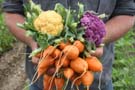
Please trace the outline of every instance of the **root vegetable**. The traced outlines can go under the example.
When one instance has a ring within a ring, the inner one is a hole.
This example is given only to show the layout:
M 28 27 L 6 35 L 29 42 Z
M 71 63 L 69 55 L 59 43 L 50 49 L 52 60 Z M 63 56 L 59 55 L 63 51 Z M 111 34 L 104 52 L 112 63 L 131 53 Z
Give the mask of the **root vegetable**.
M 101 72 L 103 69 L 103 67 L 101 63 L 96 57 L 92 56 L 93 57 L 86 58 L 86 62 L 88 63 L 88 69 L 95 72 Z
M 85 60 L 81 58 L 76 58 L 78 59 L 73 60 L 70 62 L 70 66 L 74 71 L 78 73 L 82 73 L 88 69 L 88 65 L 86 61 Z

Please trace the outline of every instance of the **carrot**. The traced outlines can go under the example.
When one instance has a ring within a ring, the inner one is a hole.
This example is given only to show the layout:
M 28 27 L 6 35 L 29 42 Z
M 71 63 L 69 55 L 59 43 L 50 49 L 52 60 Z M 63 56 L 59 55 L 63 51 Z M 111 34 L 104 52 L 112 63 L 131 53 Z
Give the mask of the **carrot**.
M 70 66 L 74 71 L 81 74 L 81 75 L 76 78 L 75 79 L 72 84 L 71 87 L 72 89 L 74 84 L 74 83 L 83 76 L 86 72 L 88 68 L 88 66 L 87 62 L 83 59 L 79 57 L 76 59 L 71 61 Z
M 64 90 L 66 90 L 66 88 L 70 79 L 74 74 L 74 72 L 71 68 L 68 68 L 64 69 L 64 75 L 67 80 L 65 85 Z
M 40 58 L 41 58 L 42 54 L 41 51 L 39 54 L 38 52 L 35 56 L 35 57 Z
M 48 67 L 54 64 L 54 59 L 50 56 L 46 57 L 45 59 L 41 61 L 42 62 L 38 64 L 38 66 L 37 70 L 38 74 L 37 78 L 38 78 L 46 71 Z
M 79 79 L 75 81 L 75 85 L 78 86 L 81 84 L 81 79 Z M 75 74 L 71 77 L 71 81 L 74 81 L 75 79 L 75 78 L 79 77 Z
M 103 67 L 101 63 L 96 57 L 93 56 L 91 57 L 86 58 L 86 62 L 88 63 L 88 69 L 95 72 L 101 72 L 103 69 Z
M 59 65 L 59 60 L 55 60 L 55 67 L 57 68 Z
M 68 79 L 69 79 L 74 75 L 74 71 L 70 68 L 66 68 L 65 70 L 64 68 L 64 76 Z
M 55 49 L 53 53 L 50 55 L 54 58 L 58 58 L 60 55 L 61 51 L 59 49 Z
M 63 78 L 55 78 L 54 80 L 55 82 L 56 90 L 63 90 L 64 82 L 65 82 Z
M 72 60 L 77 58 L 79 55 L 79 51 L 77 47 L 73 45 L 69 45 L 65 47 L 63 51 L 66 56 L 67 54 L 67 58 Z
M 69 67 L 68 66 L 70 62 L 71 61 L 67 58 L 65 58 L 64 62 L 63 60 L 63 65 L 61 66 L 65 67 Z
M 91 71 L 87 71 L 81 78 L 82 84 L 87 87 L 87 90 L 89 90 L 89 86 L 91 85 L 94 80 L 94 76 L 92 72 Z
M 66 56 L 62 56 L 60 61 L 56 60 L 55 63 L 55 67 L 61 66 L 64 67 L 68 67 L 68 66 L 70 62 L 70 61 Z
M 44 57 L 48 55 L 50 55 L 55 51 L 55 47 L 53 46 L 49 46 L 44 50 L 43 54 L 43 58 Z
M 61 42 L 59 46 L 59 49 L 63 50 L 67 45 L 70 45 L 70 42 L 65 42 L 67 43 Z
M 62 66 L 61 62 L 62 54 L 64 53 L 61 52 L 58 60 L 56 62 L 55 60 L 55 65 L 56 69 L 53 75 L 50 83 L 53 83 L 53 81 L 55 78 L 55 77 L 59 70 Z
M 44 50 L 45 51 L 40 52 L 42 53 L 37 67 L 37 70 L 33 77 L 31 84 L 32 84 L 37 81 L 38 78 L 46 71 L 48 67 L 54 63 L 54 59 L 50 56 L 48 55 L 51 55 L 51 52 L 52 54 L 55 49 L 56 48 L 52 46 L 48 46 L 49 47 Z M 36 77 L 36 78 L 35 79 L 35 77 Z
M 78 73 L 82 73 L 88 69 L 88 65 L 86 61 L 83 59 L 78 57 L 77 59 L 73 60 L 70 62 L 70 66 L 74 71 Z
M 48 90 L 50 85 L 50 81 L 52 77 L 46 74 L 45 73 L 43 79 L 43 83 L 44 89 L 42 90 Z M 52 85 L 50 90 L 53 90 L 54 82 L 53 85 Z
M 78 86 L 81 84 L 81 79 L 77 79 L 75 82 L 75 85 Z
M 59 49 L 63 50 L 67 45 L 63 42 L 61 42 L 59 46 Z
M 73 45 L 75 45 L 78 49 L 80 53 L 83 52 L 84 48 L 84 45 L 81 41 L 77 40 L 76 40 Z
M 61 66 L 66 67 L 69 65 L 70 61 L 64 54 L 61 59 L 60 64 Z

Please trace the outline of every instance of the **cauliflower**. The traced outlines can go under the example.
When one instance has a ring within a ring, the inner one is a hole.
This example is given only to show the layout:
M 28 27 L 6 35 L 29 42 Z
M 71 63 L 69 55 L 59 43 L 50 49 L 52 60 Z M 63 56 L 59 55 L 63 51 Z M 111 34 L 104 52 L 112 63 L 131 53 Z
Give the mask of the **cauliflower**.
M 102 40 L 106 33 L 105 26 L 104 22 L 101 20 L 95 15 L 89 12 L 85 12 L 83 16 L 84 17 L 82 17 L 80 22 L 82 26 L 84 26 L 86 28 L 85 33 L 85 35 L 84 35 L 86 39 L 87 40 L 91 42 L 93 42 L 97 45 L 95 46 L 99 46 L 102 42 Z
M 43 34 L 49 34 L 55 36 L 59 34 L 63 29 L 63 23 L 61 15 L 60 15 L 54 11 L 52 10 L 47 10 L 49 11 L 45 11 L 41 12 L 41 13 L 34 21 L 34 27 L 35 27 L 37 31 L 41 32 Z

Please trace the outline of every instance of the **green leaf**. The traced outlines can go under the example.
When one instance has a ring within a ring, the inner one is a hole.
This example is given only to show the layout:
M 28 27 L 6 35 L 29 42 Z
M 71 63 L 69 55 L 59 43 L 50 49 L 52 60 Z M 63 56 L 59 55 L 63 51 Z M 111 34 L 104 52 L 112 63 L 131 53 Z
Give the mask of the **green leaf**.
M 38 48 L 33 51 L 32 52 L 29 56 L 30 58 L 34 56 L 38 53 L 42 51 L 44 49 L 40 48 Z
M 62 4 L 58 3 L 55 5 L 55 6 L 54 10 L 61 15 L 65 22 L 67 14 L 67 10 Z
M 78 8 L 79 6 L 78 15 L 78 19 L 80 19 L 84 12 L 84 5 L 78 2 Z
M 26 32 L 26 36 L 34 36 L 35 34 L 35 33 L 29 30 L 27 31 Z

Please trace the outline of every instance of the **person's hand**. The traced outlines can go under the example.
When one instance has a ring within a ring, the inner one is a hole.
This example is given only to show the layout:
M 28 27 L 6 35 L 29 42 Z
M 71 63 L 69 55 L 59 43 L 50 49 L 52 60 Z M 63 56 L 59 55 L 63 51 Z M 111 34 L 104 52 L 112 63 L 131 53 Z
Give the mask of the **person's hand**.
M 103 47 L 98 47 L 96 50 L 91 52 L 90 54 L 93 56 L 95 56 L 99 58 L 103 55 Z
M 38 46 L 36 42 L 33 42 L 31 45 L 31 47 L 32 51 L 33 51 L 38 48 Z M 40 59 L 34 56 L 32 58 L 32 63 L 34 64 L 38 64 L 39 60 Z
M 33 58 L 32 56 L 32 63 L 34 64 L 38 64 L 39 60 L 39 58 L 38 58 L 34 56 Z

